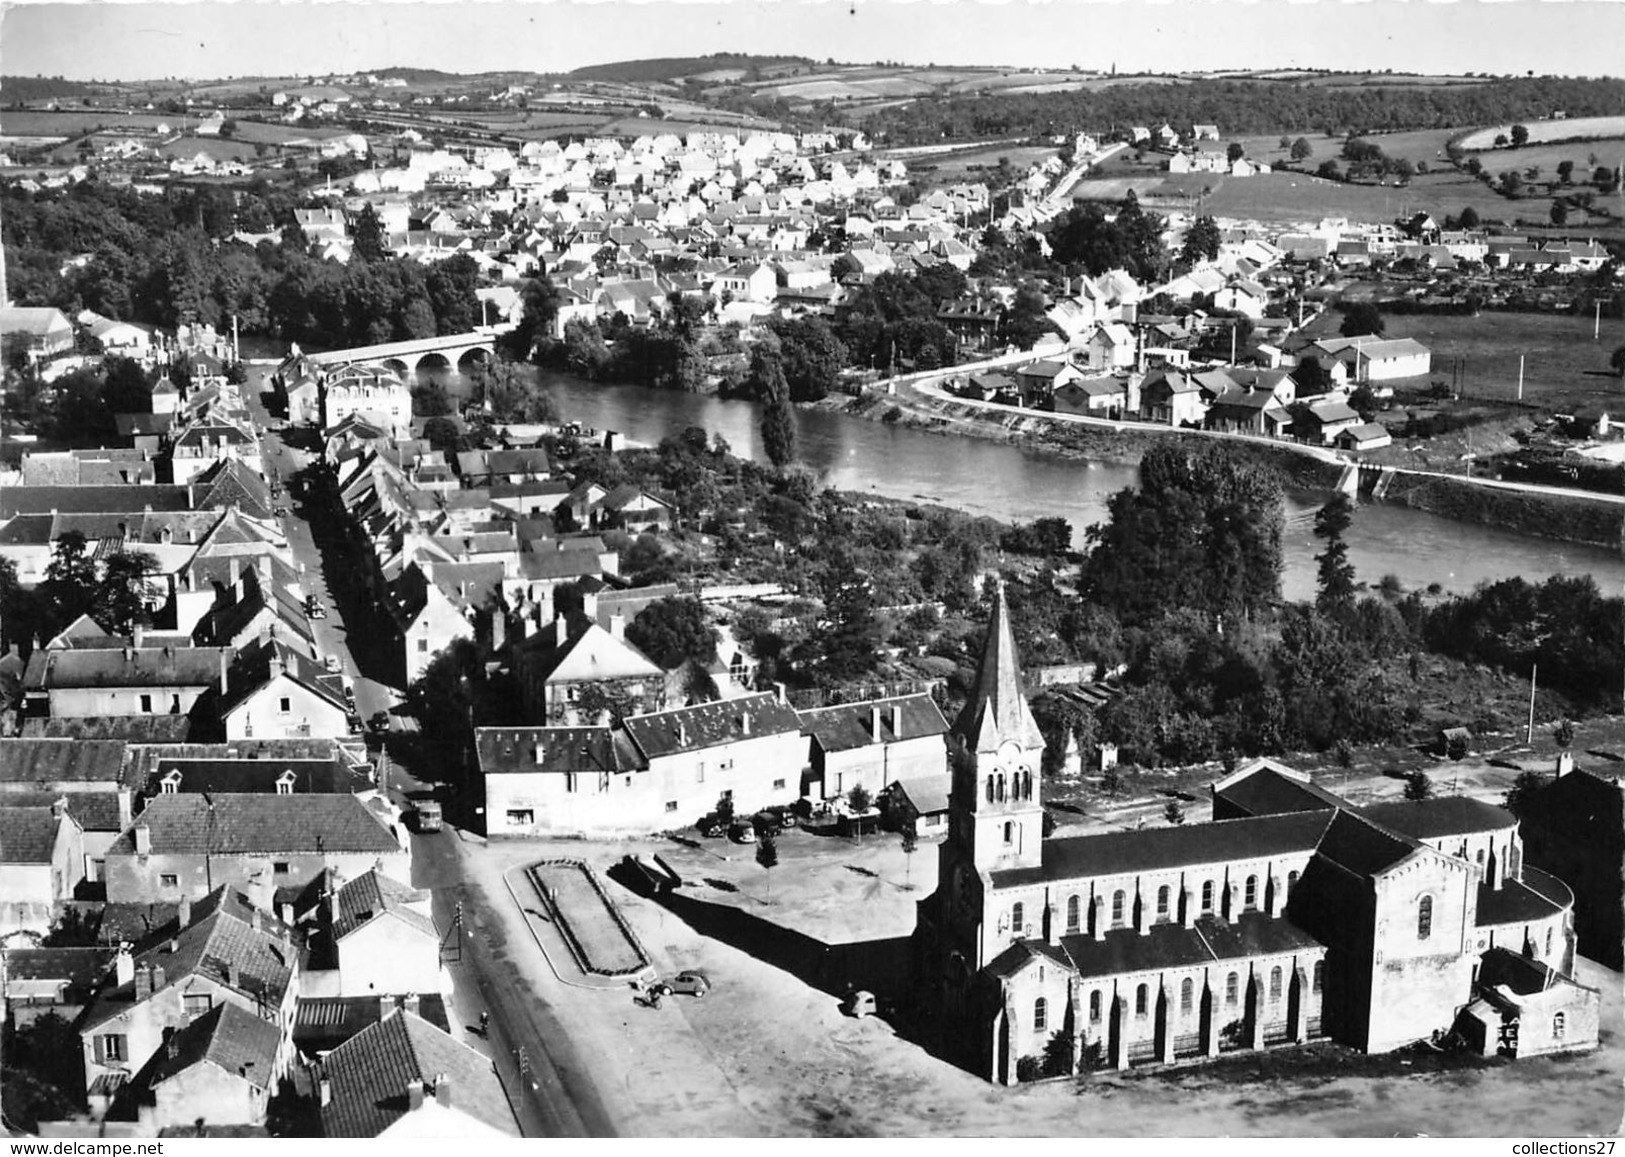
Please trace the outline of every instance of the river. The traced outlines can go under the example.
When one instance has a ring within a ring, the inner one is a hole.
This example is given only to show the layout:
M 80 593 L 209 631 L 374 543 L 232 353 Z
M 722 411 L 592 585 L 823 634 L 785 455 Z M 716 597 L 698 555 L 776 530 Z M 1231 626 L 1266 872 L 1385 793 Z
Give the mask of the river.
M 1137 483 L 1137 468 L 1121 464 L 1077 461 L 979 439 L 933 434 L 825 412 L 800 411 L 796 414 L 798 456 L 839 490 L 867 491 L 892 499 L 928 501 L 1013 522 L 1055 515 L 1068 519 L 1080 544 L 1086 527 L 1104 519 L 1110 494 Z M 1374 584 L 1386 574 L 1395 574 L 1407 589 L 1437 585 L 1464 593 L 1480 582 L 1518 575 L 1537 582 L 1554 574 L 1591 573 L 1607 593 L 1625 586 L 1625 559 L 1602 549 L 1539 539 L 1453 521 L 1395 505 L 1363 504 L 1346 539 L 1359 579 Z M 755 403 L 625 385 L 604 385 L 544 371 L 541 376 L 565 418 L 651 444 L 692 424 L 722 435 L 737 455 L 763 459 Z M 1283 592 L 1291 600 L 1312 598 L 1315 590 L 1313 515 L 1326 496 L 1313 491 L 1288 495 Z M 453 378 L 447 385 L 456 394 L 463 383 Z

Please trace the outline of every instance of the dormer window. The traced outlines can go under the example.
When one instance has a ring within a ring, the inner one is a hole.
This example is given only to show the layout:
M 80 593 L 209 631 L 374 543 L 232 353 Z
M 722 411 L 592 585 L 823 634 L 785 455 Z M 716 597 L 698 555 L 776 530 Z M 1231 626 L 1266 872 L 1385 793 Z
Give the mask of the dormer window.
M 287 770 L 276 780 L 276 794 L 281 795 L 289 795 L 294 794 L 295 774 L 292 770 Z
M 162 794 L 177 794 L 182 778 L 180 771 L 172 771 L 163 778 L 160 785 Z

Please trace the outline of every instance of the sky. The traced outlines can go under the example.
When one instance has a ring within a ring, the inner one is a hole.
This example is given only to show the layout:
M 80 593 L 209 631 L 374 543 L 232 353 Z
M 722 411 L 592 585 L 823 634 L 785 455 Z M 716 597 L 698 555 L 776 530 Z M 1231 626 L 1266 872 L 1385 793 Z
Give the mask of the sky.
M 696 56 L 722 51 L 799 55 L 836 61 L 1109 69 L 1125 72 L 1290 67 L 1454 73 L 1535 73 L 1574 76 L 1621 75 L 1619 48 L 1625 44 L 1625 0 L 867 0 L 371 0 L 201 0 L 193 3 L 43 2 L 12 0 L 0 13 L 0 72 L 112 81 L 161 77 L 304 76 L 414 65 L 464 73 L 509 70 L 560 72 L 595 63 L 659 56 Z

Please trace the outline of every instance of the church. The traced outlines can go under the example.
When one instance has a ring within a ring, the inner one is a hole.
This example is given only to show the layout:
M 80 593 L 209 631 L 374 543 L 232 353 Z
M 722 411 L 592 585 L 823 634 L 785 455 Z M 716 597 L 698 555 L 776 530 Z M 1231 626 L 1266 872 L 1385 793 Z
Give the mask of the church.
M 1389 1051 L 1453 1028 L 1486 1055 L 1525 1055 L 1595 1046 L 1600 993 L 1574 981 L 1573 895 L 1561 881 L 1523 863 L 1518 821 L 1501 807 L 1462 797 L 1356 807 L 1311 782 L 1308 775 L 1268 760 L 1255 761 L 1212 785 L 1212 822 L 1080 836 L 1043 835 L 1042 739 L 1025 695 L 1002 587 L 997 595 L 974 689 L 951 731 L 949 829 L 940 851 L 937 890 L 919 902 L 912 950 L 918 985 L 953 1059 L 999 1083 L 1098 1069 L 1181 1062 L 1326 1038 L 1369 1052 Z

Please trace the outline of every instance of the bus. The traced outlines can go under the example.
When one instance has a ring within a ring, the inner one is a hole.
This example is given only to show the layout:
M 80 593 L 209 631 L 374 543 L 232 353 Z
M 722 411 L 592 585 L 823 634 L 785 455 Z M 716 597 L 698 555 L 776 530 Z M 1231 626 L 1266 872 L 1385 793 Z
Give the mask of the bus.
M 425 799 L 417 802 L 415 806 L 415 825 L 418 832 L 422 833 L 437 832 L 441 830 L 443 825 L 442 806 L 437 800 Z

